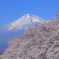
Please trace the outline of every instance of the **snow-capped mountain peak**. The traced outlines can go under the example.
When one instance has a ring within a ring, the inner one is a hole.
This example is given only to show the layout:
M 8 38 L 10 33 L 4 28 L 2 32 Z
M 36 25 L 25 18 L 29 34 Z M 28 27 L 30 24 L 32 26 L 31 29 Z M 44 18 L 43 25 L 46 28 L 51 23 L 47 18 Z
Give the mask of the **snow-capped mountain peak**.
M 40 23 L 44 21 L 45 20 L 35 15 L 31 14 L 27 14 L 23 16 L 17 20 L 9 24 L 8 29 L 7 31 L 14 30 L 19 30 L 28 26 L 34 25 L 32 24 L 35 23 L 40 22 Z

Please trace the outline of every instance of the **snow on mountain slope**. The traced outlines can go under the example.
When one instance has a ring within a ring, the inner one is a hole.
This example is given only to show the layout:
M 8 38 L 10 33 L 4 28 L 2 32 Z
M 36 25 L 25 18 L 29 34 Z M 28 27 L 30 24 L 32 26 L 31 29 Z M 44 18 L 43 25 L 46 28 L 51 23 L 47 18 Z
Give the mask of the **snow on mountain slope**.
M 7 31 L 14 30 L 15 31 L 23 29 L 21 28 L 26 28 L 27 30 L 27 26 L 32 26 L 34 22 L 35 23 L 40 22 L 41 24 L 44 20 L 45 22 L 45 20 L 35 15 L 29 14 L 27 14 L 23 16 L 17 20 L 9 24 L 8 27 Z

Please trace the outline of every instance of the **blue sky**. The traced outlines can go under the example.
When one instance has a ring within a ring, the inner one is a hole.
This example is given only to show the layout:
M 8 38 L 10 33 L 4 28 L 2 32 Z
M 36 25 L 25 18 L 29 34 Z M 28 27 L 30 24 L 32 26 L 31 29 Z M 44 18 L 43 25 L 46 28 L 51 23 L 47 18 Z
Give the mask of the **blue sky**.
M 48 20 L 53 17 L 55 17 L 55 13 L 59 13 L 59 0 L 0 0 L 0 28 L 6 24 L 10 23 L 17 19 L 26 14 L 33 14 L 38 16 L 46 20 Z

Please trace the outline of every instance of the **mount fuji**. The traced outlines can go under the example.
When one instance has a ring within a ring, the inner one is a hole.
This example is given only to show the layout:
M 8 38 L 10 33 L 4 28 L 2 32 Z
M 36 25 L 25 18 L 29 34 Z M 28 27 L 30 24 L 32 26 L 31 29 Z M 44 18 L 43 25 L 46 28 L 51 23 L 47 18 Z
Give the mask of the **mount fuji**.
M 1 50 L 4 51 L 4 49 L 8 47 L 8 46 L 9 45 L 5 44 L 9 42 L 7 40 L 11 38 L 16 37 L 20 35 L 22 34 L 20 33 L 22 33 L 28 29 L 28 27 L 34 27 L 34 24 L 38 23 L 42 23 L 47 21 L 35 15 L 31 14 L 27 14 L 25 15 L 11 23 L 4 26 L 2 30 L 0 30 L 0 52 Z
M 35 15 L 31 14 L 27 14 L 23 16 L 15 21 L 11 23 L 4 27 L 8 28 L 7 29 L 7 31 L 15 31 L 23 29 L 27 29 L 27 27 L 29 27 L 30 25 L 30 27 L 34 25 L 32 24 L 39 23 L 37 22 L 41 23 L 45 21 L 45 20 Z

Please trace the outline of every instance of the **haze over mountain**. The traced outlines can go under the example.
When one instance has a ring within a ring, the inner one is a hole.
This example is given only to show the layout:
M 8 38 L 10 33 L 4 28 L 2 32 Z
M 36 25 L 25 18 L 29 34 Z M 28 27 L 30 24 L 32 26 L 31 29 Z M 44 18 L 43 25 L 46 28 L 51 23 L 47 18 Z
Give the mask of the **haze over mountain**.
M 8 45 L 6 45 L 8 39 L 13 38 L 11 37 L 16 37 L 20 35 L 22 35 L 20 34 L 27 30 L 29 26 L 32 27 L 34 27 L 34 24 L 38 23 L 42 23 L 46 21 L 45 20 L 35 15 L 31 14 L 27 14 L 18 19 L 9 24 L 5 25 L 2 29 L 1 31 L 0 29 L 0 50 L 2 50 L 6 48 L 7 48 Z

